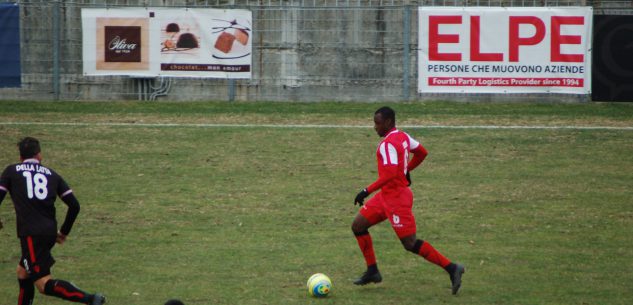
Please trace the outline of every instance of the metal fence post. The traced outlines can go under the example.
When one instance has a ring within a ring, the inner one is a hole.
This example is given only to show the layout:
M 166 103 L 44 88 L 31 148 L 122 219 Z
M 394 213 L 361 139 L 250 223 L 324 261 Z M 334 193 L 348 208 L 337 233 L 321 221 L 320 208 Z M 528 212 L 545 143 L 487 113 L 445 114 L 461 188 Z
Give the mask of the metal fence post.
M 409 92 L 410 80 L 409 76 L 410 68 L 410 37 L 411 33 L 410 28 L 410 15 L 411 13 L 410 6 L 406 5 L 403 12 L 403 29 L 404 27 L 403 36 L 403 81 L 402 94 L 403 100 L 408 101 L 409 99 Z
M 61 7 L 60 4 L 60 0 L 56 0 L 52 2 L 53 6 L 52 30 L 53 48 L 53 67 L 52 71 L 53 85 L 53 93 L 55 101 L 59 100 L 60 96 L 60 11 Z
M 229 79 L 228 82 L 228 98 L 229 102 L 233 102 L 235 100 L 236 90 L 236 83 L 235 79 Z M 235 0 L 229 0 L 229 9 L 235 9 L 236 7 L 236 5 Z
M 235 100 L 236 90 L 236 84 L 235 79 L 229 79 L 228 82 L 228 96 L 229 102 L 233 102 Z

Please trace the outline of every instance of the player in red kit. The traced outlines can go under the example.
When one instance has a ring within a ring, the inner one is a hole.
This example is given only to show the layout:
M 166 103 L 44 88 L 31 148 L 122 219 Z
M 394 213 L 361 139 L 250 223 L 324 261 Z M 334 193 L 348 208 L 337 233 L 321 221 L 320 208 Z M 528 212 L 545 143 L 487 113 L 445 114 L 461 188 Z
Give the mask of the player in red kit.
M 461 286 L 461 278 L 465 270 L 462 265 L 451 262 L 426 241 L 417 238 L 415 219 L 412 211 L 413 195 L 409 187 L 411 182 L 409 172 L 421 164 L 427 155 L 427 151 L 421 144 L 406 133 L 396 129 L 395 111 L 388 107 L 382 107 L 375 112 L 374 118 L 375 130 L 380 137 L 384 137 L 377 149 L 378 179 L 359 193 L 356 197 L 354 202 L 362 207 L 352 223 L 352 228 L 367 265 L 367 271 L 353 283 L 359 285 L 382 282 L 382 277 L 377 266 L 371 236 L 367 230 L 372 226 L 388 219 L 405 249 L 412 252 L 441 267 L 449 273 L 452 286 L 452 293 L 456 294 Z M 377 190 L 380 191 L 363 205 L 365 198 Z M 413 158 L 408 159 L 411 153 Z

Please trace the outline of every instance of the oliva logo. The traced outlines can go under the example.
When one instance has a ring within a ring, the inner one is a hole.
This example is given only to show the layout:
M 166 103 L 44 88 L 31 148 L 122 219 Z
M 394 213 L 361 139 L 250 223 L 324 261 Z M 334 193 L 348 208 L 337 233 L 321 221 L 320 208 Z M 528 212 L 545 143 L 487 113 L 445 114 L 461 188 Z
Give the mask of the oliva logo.
M 136 43 L 127 43 L 126 38 L 122 38 L 119 36 L 115 36 L 110 42 L 108 48 L 113 51 L 131 51 L 135 49 L 136 49 L 137 45 Z
M 398 224 L 400 223 L 400 219 L 399 216 L 398 216 L 394 214 L 393 216 L 393 220 L 394 224 Z

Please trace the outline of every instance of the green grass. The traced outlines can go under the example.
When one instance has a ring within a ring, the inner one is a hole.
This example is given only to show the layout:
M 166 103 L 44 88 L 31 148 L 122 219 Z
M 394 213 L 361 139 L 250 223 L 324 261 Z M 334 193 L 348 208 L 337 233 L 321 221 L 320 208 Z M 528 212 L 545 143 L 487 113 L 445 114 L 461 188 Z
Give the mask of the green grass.
M 58 262 L 53 270 L 55 277 L 70 280 L 86 290 L 106 292 L 110 304 L 161 305 L 169 298 L 180 298 L 188 304 L 630 304 L 633 300 L 633 236 L 633 130 L 522 129 L 498 130 L 470 129 L 408 129 L 431 153 L 420 168 L 412 173 L 418 234 L 447 256 L 466 265 L 463 289 L 458 296 L 451 296 L 448 276 L 439 268 L 404 250 L 387 223 L 370 229 L 384 280 L 383 284 L 356 288 L 350 282 L 364 270 L 364 263 L 349 226 L 358 208 L 351 205 L 356 192 L 376 178 L 375 148 L 379 140 L 371 128 L 295 128 L 225 127 L 219 128 L 185 127 L 14 125 L 0 125 L 0 166 L 17 161 L 16 141 L 29 134 L 42 140 L 44 162 L 66 177 L 83 207 L 67 244 L 53 248 Z M 380 104 L 365 103 L 170 103 L 0 102 L 0 122 L 109 122 L 290 123 L 371 125 L 372 113 Z M 418 103 L 393 105 L 402 124 L 633 126 L 633 107 L 629 104 L 484 104 Z M 6 225 L 0 232 L 0 304 L 14 304 L 18 292 L 14 269 L 20 255 L 11 200 L 6 198 L 0 208 L 0 217 Z M 304 282 L 315 272 L 327 273 L 335 283 L 332 295 L 325 299 L 308 298 Z M 35 304 L 67 304 L 37 294 Z M 66 211 L 58 201 L 59 218 Z

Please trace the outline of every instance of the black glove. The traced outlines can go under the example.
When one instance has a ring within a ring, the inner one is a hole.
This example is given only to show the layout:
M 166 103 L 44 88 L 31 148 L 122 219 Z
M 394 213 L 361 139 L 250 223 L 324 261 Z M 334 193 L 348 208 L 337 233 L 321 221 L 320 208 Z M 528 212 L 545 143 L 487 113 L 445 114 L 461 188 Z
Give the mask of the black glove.
M 359 204 L 359 206 L 363 206 L 365 198 L 366 198 L 369 194 L 366 189 L 363 189 L 362 191 L 357 194 L 354 203 L 354 205 Z
M 406 186 L 410 186 L 412 183 L 410 176 L 410 172 L 408 171 L 407 170 L 406 176 L 407 182 L 408 180 L 408 185 Z

